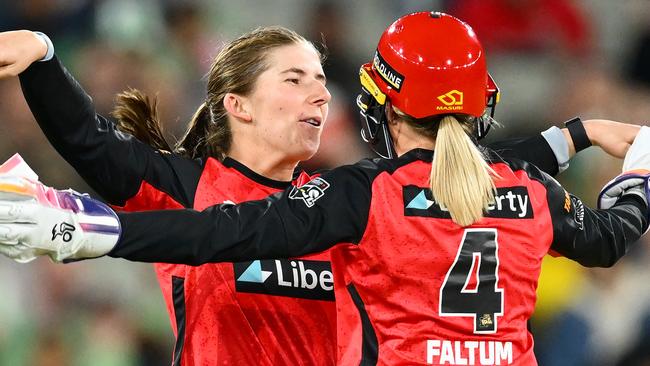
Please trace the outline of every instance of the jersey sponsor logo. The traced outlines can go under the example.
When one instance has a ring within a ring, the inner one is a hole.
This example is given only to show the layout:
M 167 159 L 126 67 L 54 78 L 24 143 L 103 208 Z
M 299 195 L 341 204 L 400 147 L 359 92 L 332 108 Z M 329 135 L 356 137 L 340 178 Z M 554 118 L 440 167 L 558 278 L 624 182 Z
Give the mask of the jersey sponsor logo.
M 427 340 L 426 345 L 427 363 L 439 365 L 508 365 L 513 363 L 513 351 L 512 342 L 490 341 L 462 341 L 440 340 Z
M 463 108 L 463 92 L 455 89 L 444 94 L 437 97 L 437 98 L 444 106 L 437 106 L 436 109 L 441 110 L 449 111 L 460 110 Z
M 380 76 L 385 82 L 391 86 L 399 93 L 405 79 L 403 75 L 398 72 L 385 61 L 377 50 L 373 59 L 373 65 L 375 69 Z
M 239 292 L 263 294 L 309 299 L 334 301 L 333 278 L 330 262 L 325 261 L 277 259 L 275 260 L 258 260 L 234 263 L 234 274 L 236 289 Z
M 262 270 L 261 265 L 261 260 L 254 260 L 246 269 L 237 279 L 237 281 L 245 282 L 258 283 L 264 283 L 273 272 L 267 271 Z
M 585 211 L 583 202 L 578 198 L 574 196 L 571 196 L 571 200 L 574 207 L 574 220 L 579 230 L 583 230 L 584 226 L 584 213 Z
M 299 187 L 293 187 L 292 190 L 289 194 L 289 198 L 295 200 L 301 200 L 309 207 L 313 207 L 317 200 L 324 196 L 324 192 L 331 185 L 321 177 L 316 177 L 314 179 Z
M 492 205 L 488 206 L 488 211 L 484 212 L 486 217 L 512 219 L 533 218 L 534 216 L 527 188 L 523 186 L 515 186 L 511 187 L 503 187 L 497 188 L 497 192 L 495 196 L 495 201 Z M 411 185 L 403 187 L 404 211 L 405 216 L 417 216 L 439 218 L 451 218 L 447 208 L 436 203 L 429 188 L 424 188 Z

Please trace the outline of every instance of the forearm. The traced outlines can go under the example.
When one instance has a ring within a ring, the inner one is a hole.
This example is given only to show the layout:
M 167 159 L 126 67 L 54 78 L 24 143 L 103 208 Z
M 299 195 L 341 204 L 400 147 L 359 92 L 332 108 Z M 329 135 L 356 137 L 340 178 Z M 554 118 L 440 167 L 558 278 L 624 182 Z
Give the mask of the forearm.
M 627 195 L 620 199 L 615 206 L 607 210 L 593 210 L 584 206 L 584 217 L 581 223 L 584 229 L 567 232 L 565 238 L 561 237 L 563 233 L 557 233 L 560 237 L 556 238 L 553 249 L 567 257 L 585 266 L 594 267 L 609 267 L 615 264 L 621 257 L 627 253 L 631 245 L 638 241 L 642 234 L 647 230 L 648 225 L 647 218 L 647 207 L 644 200 L 634 195 Z
M 291 255 L 287 251 L 287 241 L 284 233 L 282 220 L 276 215 L 264 214 L 263 202 L 258 205 L 250 204 L 236 209 L 230 205 L 220 205 L 201 211 L 187 209 L 125 213 L 118 213 L 122 227 L 122 234 L 118 243 L 108 256 L 141 262 L 158 262 L 197 265 L 214 262 L 224 262 L 271 258 L 283 258 Z
M 143 179 L 146 167 L 154 160 L 162 159 L 155 151 L 129 135 L 117 131 L 114 124 L 96 113 L 92 100 L 79 84 L 55 57 L 50 61 L 34 63 L 20 75 L 21 86 L 26 100 L 37 122 L 50 142 L 61 156 L 105 199 L 112 204 L 123 205 L 125 200 L 137 193 Z

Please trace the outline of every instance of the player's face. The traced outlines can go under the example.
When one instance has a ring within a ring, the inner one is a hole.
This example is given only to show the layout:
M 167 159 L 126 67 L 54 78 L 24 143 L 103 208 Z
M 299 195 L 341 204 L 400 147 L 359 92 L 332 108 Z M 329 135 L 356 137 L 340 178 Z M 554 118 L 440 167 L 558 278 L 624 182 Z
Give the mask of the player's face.
M 262 152 L 268 149 L 270 154 L 282 153 L 286 161 L 296 162 L 306 160 L 313 156 L 319 147 L 321 134 L 328 112 L 328 106 L 331 96 L 325 85 L 325 79 L 319 56 L 312 46 L 306 43 L 297 43 L 276 48 L 269 52 L 267 59 L 269 68 L 260 75 L 251 94 L 246 98 L 250 100 L 252 120 L 255 125 L 256 141 L 259 141 Z

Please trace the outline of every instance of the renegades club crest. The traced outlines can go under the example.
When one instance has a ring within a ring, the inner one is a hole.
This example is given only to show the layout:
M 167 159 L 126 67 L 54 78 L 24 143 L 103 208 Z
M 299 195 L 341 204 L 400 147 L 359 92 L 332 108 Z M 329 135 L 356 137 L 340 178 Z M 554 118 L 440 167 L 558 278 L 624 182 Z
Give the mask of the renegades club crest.
M 323 196 L 326 189 L 331 185 L 323 179 L 318 177 L 305 184 L 299 187 L 294 187 L 290 193 L 288 198 L 295 200 L 301 200 L 309 207 L 314 206 L 315 202 Z

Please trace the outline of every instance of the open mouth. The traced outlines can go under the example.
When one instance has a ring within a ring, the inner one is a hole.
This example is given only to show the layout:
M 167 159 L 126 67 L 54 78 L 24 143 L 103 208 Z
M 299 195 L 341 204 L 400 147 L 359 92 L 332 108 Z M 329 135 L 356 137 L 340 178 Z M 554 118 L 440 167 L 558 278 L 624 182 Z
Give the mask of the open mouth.
M 303 122 L 304 122 L 316 127 L 318 127 L 322 124 L 321 123 L 320 119 L 314 118 L 307 118 L 309 119 L 304 119 L 300 121 Z

